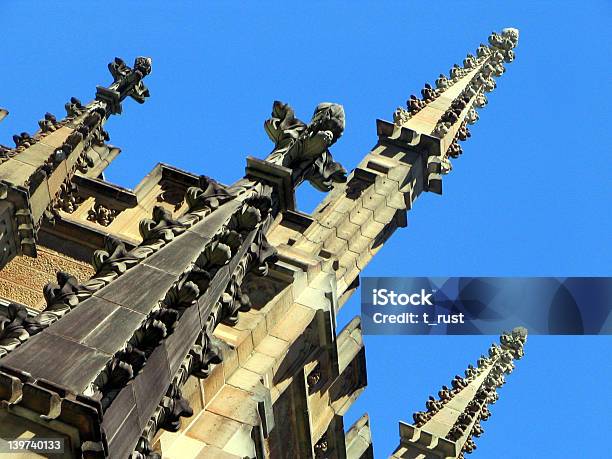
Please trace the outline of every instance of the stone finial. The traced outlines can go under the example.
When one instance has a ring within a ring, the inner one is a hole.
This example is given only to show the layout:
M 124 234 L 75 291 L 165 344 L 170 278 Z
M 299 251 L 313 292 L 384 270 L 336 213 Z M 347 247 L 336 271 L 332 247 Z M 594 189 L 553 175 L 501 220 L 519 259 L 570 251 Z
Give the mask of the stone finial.
M 519 35 L 519 29 L 513 28 L 506 28 L 502 29 L 502 36 L 503 36 L 511 40 L 514 48 L 518 45 Z
M 345 116 L 343 106 L 332 103 L 322 103 L 317 106 L 309 124 L 304 123 L 295 117 L 294 110 L 287 104 L 275 100 L 273 105 L 272 116 L 263 124 L 268 135 L 275 143 L 275 147 L 266 159 L 266 161 L 292 170 L 292 183 L 295 188 L 303 181 L 307 180 L 316 188 L 322 191 L 328 191 L 332 189 L 333 183 L 346 182 L 346 171 L 339 162 L 334 161 L 329 149 L 342 135 L 345 125 Z
M 120 93 L 122 100 L 126 97 L 130 96 L 139 103 L 144 103 L 145 99 L 149 96 L 149 91 L 141 80 L 146 76 L 150 74 L 152 61 L 150 57 L 136 57 L 133 68 L 126 65 L 122 59 L 116 57 L 115 60 L 108 65 L 109 70 L 113 77 L 114 81 L 112 87 Z
M 97 86 L 96 100 L 107 103 L 107 108 L 111 114 L 118 114 L 122 112 L 121 102 L 129 96 L 139 103 L 144 103 L 149 96 L 149 91 L 142 81 L 144 77 L 150 74 L 152 59 L 147 57 L 137 57 L 131 69 L 121 58 L 116 57 L 113 62 L 109 63 L 108 68 L 113 78 L 113 82 L 108 88 Z
M 517 360 L 523 357 L 524 353 L 523 348 L 527 338 L 527 329 L 523 327 L 518 327 L 509 332 L 503 333 L 500 337 L 500 341 L 502 349 L 509 351 L 512 355 L 513 358 Z

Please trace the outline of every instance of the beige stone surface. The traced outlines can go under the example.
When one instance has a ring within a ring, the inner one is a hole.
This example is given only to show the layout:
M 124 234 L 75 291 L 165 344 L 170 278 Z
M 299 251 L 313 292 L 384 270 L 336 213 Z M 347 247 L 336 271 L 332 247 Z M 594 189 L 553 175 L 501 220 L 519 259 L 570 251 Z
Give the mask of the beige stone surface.
M 29 200 L 33 221 L 38 222 L 42 217 L 45 211 L 49 206 L 51 202 L 51 196 L 50 191 L 48 185 L 48 179 L 45 177 L 31 193 Z
M 223 340 L 237 350 L 238 354 L 238 362 L 246 361 L 253 350 L 253 345 L 252 334 L 250 330 L 239 330 L 220 323 L 214 331 L 214 335 L 218 338 Z
M 286 353 L 291 343 L 279 338 L 272 335 L 267 335 L 256 348 L 257 351 L 261 353 L 277 359 Z
M 14 258 L 0 271 L 0 297 L 21 303 L 33 308 L 41 310 L 44 306 L 43 287 L 47 282 L 56 282 L 56 271 L 65 271 L 75 276 L 79 281 L 83 281 L 91 277 L 94 273 L 93 266 L 39 245 L 37 249 L 38 254 L 37 258 L 23 256 Z
M 73 132 L 73 129 L 67 126 L 63 126 L 58 129 L 45 135 L 40 139 L 40 143 L 42 143 L 53 148 L 57 148 L 63 144 L 68 136 Z
M 260 352 L 254 351 L 248 360 L 244 363 L 243 367 L 253 372 L 258 374 L 263 377 L 271 370 L 275 362 L 274 358 Z
M 290 319 L 281 324 L 279 324 L 271 330 L 271 335 L 288 342 L 293 342 L 312 321 L 315 312 L 312 308 L 295 303 L 290 309 L 287 314 Z
M 190 405 L 196 414 L 204 408 L 204 396 L 202 387 L 202 383 L 200 379 L 194 376 L 190 376 L 187 380 L 182 389 L 182 393 L 183 397 L 189 400 Z M 186 418 L 182 418 L 181 421 L 189 422 L 190 421 Z
M 268 334 L 266 318 L 265 314 L 256 310 L 252 310 L 248 312 L 240 314 L 241 318 L 235 328 L 245 327 L 250 329 L 254 346 L 256 347 Z
M 216 447 L 207 445 L 200 452 L 194 459 L 243 459 L 243 457 L 241 456 L 226 452 Z
M 349 243 L 346 237 L 344 238 L 339 237 L 335 234 L 333 234 L 323 242 L 322 246 L 324 250 L 330 254 L 334 259 L 337 259 L 337 255 L 342 253 L 348 249 Z M 317 253 L 322 256 L 322 252 Z
M 188 428 L 186 435 L 192 439 L 199 440 L 222 449 L 231 439 L 242 426 L 240 422 L 228 418 L 209 411 L 203 411 L 197 418 Z
M 180 436 L 177 440 L 173 442 L 169 448 L 162 450 L 164 459 L 180 459 L 197 457 L 206 445 L 204 442 L 198 440 L 188 436 Z
M 225 382 L 240 366 L 238 350 L 230 347 L 229 349 L 225 349 L 224 354 L 222 366 L 223 373 Z
M 277 297 L 275 302 L 266 307 L 266 324 L 267 330 L 270 330 L 276 326 L 285 316 L 289 310 L 293 303 L 294 299 L 292 288 L 287 288 Z
M 11 158 L 0 165 L 0 179 L 15 185 L 23 186 L 36 169 L 34 166 L 22 162 L 14 158 Z
M 53 152 L 54 148 L 40 141 L 27 148 L 19 154 L 15 156 L 18 160 L 22 162 L 30 165 L 36 168 L 42 164 L 44 164 L 49 157 Z
M 222 387 L 224 383 L 224 378 L 223 365 L 217 365 L 213 370 L 209 376 L 203 380 L 203 388 L 205 404 L 213 398 L 218 392 Z
M 287 244 L 291 240 L 295 240 L 302 234 L 294 229 L 288 227 L 281 224 L 277 224 L 272 230 L 269 234 L 268 238 L 270 243 L 276 246 L 282 244 Z
M 261 375 L 245 368 L 239 368 L 228 378 L 227 383 L 235 387 L 242 389 L 246 391 L 251 391 L 262 383 L 262 379 Z
M 207 411 L 238 421 L 244 424 L 248 424 L 254 426 L 259 424 L 259 419 L 257 411 L 257 404 L 252 398 L 251 393 L 231 385 L 225 385 L 214 399 L 207 405 Z

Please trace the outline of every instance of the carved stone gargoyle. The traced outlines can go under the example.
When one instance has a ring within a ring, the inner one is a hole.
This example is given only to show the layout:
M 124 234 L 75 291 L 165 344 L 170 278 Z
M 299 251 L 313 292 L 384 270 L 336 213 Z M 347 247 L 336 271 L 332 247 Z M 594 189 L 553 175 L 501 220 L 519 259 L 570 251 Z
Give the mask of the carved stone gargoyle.
M 268 136 L 275 142 L 275 148 L 266 159 L 266 161 L 292 169 L 292 180 L 294 188 L 306 179 L 316 188 L 322 191 L 330 191 L 335 183 L 346 182 L 346 171 L 339 162 L 334 161 L 329 149 L 342 135 L 345 125 L 345 116 L 343 106 L 332 103 L 322 103 L 317 106 L 310 123 L 306 124 L 295 117 L 294 110 L 287 104 L 275 100 L 273 106 L 272 115 L 264 124 Z

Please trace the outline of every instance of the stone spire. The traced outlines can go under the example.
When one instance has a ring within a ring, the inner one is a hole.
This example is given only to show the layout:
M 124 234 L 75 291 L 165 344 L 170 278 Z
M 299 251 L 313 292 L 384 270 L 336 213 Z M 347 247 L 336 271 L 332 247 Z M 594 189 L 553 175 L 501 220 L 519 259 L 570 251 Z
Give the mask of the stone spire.
M 108 65 L 114 81 L 108 88 L 98 87 L 95 100 L 85 106 L 74 96 L 65 106 L 67 117 L 58 120 L 52 113 L 46 113 L 38 123 L 40 129 L 32 135 L 26 132 L 12 136 L 16 147 L 0 147 L 0 268 L 17 255 L 36 256 L 37 231 L 43 218 L 61 195 L 70 189 L 70 182 L 75 173 L 87 174 L 92 171 L 99 175 L 105 166 L 112 148 L 105 144 L 109 137 L 103 126 L 110 115 L 121 113 L 121 103 L 128 95 L 141 104 L 148 95 L 148 91 L 141 80 L 152 70 L 150 58 L 138 57 L 133 68 L 128 67 L 120 58 Z M 6 116 L 6 110 L 0 110 L 0 120 Z
M 496 88 L 494 77 L 500 77 L 505 71 L 504 63 L 511 63 L 514 59 L 514 49 L 518 43 L 519 33 L 517 29 L 505 28 L 500 35 L 494 32 L 489 36 L 489 45 L 481 44 L 476 51 L 476 55 L 468 53 L 461 66 L 456 64 L 450 69 L 448 77 L 441 74 L 435 83 L 435 88 L 428 84 L 421 90 L 422 99 L 412 94 L 407 102 L 407 109 L 398 108 L 394 114 L 394 125 L 379 122 L 379 130 L 392 139 L 402 139 L 413 145 L 427 146 L 429 151 L 428 165 L 429 173 L 427 186 L 429 191 L 441 193 L 441 174 L 446 174 L 452 169 L 451 158 L 456 158 L 462 154 L 462 149 L 458 142 L 466 140 L 470 135 L 468 125 L 473 124 L 479 119 L 476 109 L 484 107 L 487 103 L 486 94 Z
M 503 333 L 500 338 L 500 344 L 492 344 L 488 351 L 488 356 L 483 355 L 478 359 L 476 367 L 469 365 L 463 376 L 457 375 L 451 382 L 451 387 L 443 386 L 438 393 L 438 397 L 430 396 L 426 403 L 426 410 L 414 413 L 414 424 L 400 423 L 400 444 L 391 458 L 463 458 L 465 453 L 472 453 L 477 447 L 472 437 L 478 437 L 484 432 L 480 421 L 486 421 L 490 416 L 488 405 L 496 402 L 498 398 L 496 389 L 505 384 L 505 376 L 514 370 L 514 361 L 522 358 L 528 330 L 521 328 L 517 328 L 510 332 Z

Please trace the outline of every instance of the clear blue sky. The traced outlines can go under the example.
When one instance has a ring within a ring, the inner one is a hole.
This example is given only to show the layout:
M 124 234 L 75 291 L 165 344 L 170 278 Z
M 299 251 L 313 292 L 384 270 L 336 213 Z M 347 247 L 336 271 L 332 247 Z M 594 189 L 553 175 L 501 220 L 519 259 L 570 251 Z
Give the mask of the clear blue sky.
M 143 107 L 126 101 L 123 114 L 107 123 L 112 142 L 124 151 L 108 171 L 108 180 L 132 187 L 160 161 L 229 183 L 240 177 L 247 154 L 263 157 L 272 149 L 262 126 L 275 98 L 291 103 L 300 117 L 308 119 L 317 103 L 330 100 L 344 105 L 347 116 L 346 134 L 333 149 L 334 156 L 351 169 L 376 141 L 375 118 L 390 119 L 395 108 L 477 47 L 491 32 L 511 25 L 522 31 L 516 59 L 491 95 L 452 174 L 444 179 L 444 196 L 423 195 L 409 214 L 409 227 L 396 233 L 363 274 L 368 275 L 420 276 L 475 275 L 611 275 L 611 183 L 612 157 L 609 145 L 611 92 L 610 55 L 612 7 L 610 1 L 420 2 L 306 2 L 289 8 L 279 3 L 257 2 L 229 7 L 205 2 L 40 2 L 4 0 L 0 5 L 2 36 L 0 40 L 0 104 L 12 113 L 0 126 L 0 141 L 8 144 L 13 133 L 33 130 L 46 110 L 63 115 L 63 104 L 73 95 L 87 101 L 94 95 L 95 85 L 109 83 L 106 65 L 116 54 L 131 62 L 137 54 L 153 57 L 153 72 L 147 80 L 152 96 Z M 601 458 L 611 430 L 611 337 L 559 337 L 531 336 L 526 347 L 526 356 L 502 388 L 474 458 Z M 345 418 L 347 427 L 366 410 L 371 415 L 376 457 L 385 458 L 398 442 L 398 420 L 411 421 L 411 412 L 422 409 L 427 398 L 486 350 L 493 337 L 366 337 L 370 386 Z M 304 185 L 299 193 L 300 208 L 310 210 L 323 196 Z M 340 314 L 342 324 L 358 313 L 358 298 L 354 297 Z

